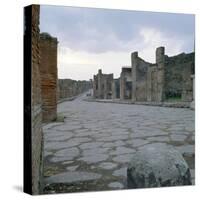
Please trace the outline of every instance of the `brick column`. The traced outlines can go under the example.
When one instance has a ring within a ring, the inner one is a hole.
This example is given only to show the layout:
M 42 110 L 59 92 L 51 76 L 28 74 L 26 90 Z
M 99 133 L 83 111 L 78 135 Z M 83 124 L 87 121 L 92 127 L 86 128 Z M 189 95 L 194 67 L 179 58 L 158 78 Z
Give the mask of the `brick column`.
M 40 39 L 41 59 L 40 67 L 41 83 L 42 97 L 43 101 L 42 105 L 43 115 L 43 121 L 45 122 L 55 120 L 57 116 L 57 79 L 58 81 L 57 74 L 57 45 L 58 43 L 57 38 L 55 38 L 46 33 L 42 33 L 41 35 L 40 33 Z

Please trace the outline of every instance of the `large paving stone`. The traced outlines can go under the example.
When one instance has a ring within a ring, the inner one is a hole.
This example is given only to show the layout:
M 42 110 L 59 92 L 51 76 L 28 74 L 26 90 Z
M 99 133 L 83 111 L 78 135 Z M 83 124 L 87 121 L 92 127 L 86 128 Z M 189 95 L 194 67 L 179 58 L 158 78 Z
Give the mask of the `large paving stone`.
M 103 168 L 101 169 L 109 170 L 113 169 L 117 167 L 117 164 L 112 162 L 103 162 L 99 164 L 98 167 Z
M 122 183 L 118 182 L 112 182 L 108 184 L 108 188 L 109 187 L 113 189 L 123 189 L 124 187 Z
M 80 145 L 80 147 L 79 145 L 80 149 L 91 149 L 96 148 L 102 145 L 104 143 L 102 142 L 88 142 L 90 143 L 85 143 Z
M 54 156 L 59 157 L 75 157 L 79 155 L 79 149 L 76 147 L 72 147 L 74 148 L 69 148 L 58 151 L 54 154 Z
M 89 148 L 91 149 L 86 149 L 82 151 L 82 155 L 85 156 L 87 156 L 94 155 L 92 156 L 100 154 L 107 153 L 107 151 L 110 149 L 108 148 Z
M 149 143 L 149 141 L 144 139 L 131 139 L 133 140 L 129 140 L 126 142 L 134 147 L 137 147 L 142 146 Z
M 108 159 L 109 156 L 106 154 L 95 154 L 97 155 L 84 156 L 79 159 L 80 160 L 85 162 L 89 164 L 97 163 L 101 161 L 106 161 L 104 160 Z
M 152 142 L 169 142 L 169 137 L 167 136 L 159 136 L 155 137 L 150 137 L 146 138 L 147 141 Z
M 78 165 L 73 165 L 75 166 L 70 166 L 66 168 L 68 171 L 74 171 L 80 166 Z
M 148 145 L 142 148 L 134 154 L 133 158 L 129 164 L 127 171 L 127 182 L 129 188 L 140 188 L 159 187 L 166 186 L 187 185 L 191 185 L 191 177 L 189 168 L 186 162 L 182 156 L 178 151 L 171 147 L 165 145 L 157 144 L 159 145 L 153 144 L 155 145 Z
M 125 154 L 113 157 L 112 160 L 118 163 L 126 163 L 130 162 L 131 159 L 133 155 L 133 153 L 129 154 Z
M 44 149 L 47 150 L 57 150 L 70 147 L 77 146 L 77 143 L 73 142 L 75 143 L 64 142 L 60 142 L 56 141 L 57 142 L 44 142 Z
M 171 140 L 177 142 L 183 142 L 186 138 L 188 136 L 184 135 L 178 134 L 174 134 L 170 136 Z
M 82 171 L 78 171 L 76 172 L 66 172 L 51 176 L 47 178 L 46 177 L 44 181 L 46 184 L 59 183 L 72 183 L 80 181 L 84 181 L 95 180 L 101 178 L 102 175 L 97 173 L 87 172 Z
M 52 158 L 49 160 L 52 162 L 59 162 L 63 161 L 72 160 L 79 155 L 79 151 L 78 148 L 74 147 L 72 148 L 64 149 L 56 152 Z
M 109 141 L 124 140 L 128 139 L 128 135 L 114 135 L 112 136 L 100 138 L 99 137 L 98 141 L 108 142 L 106 141 L 110 142 Z
M 127 167 L 122 167 L 122 168 L 115 170 L 113 173 L 114 176 L 122 176 L 126 177 L 127 175 Z
M 129 148 L 125 147 L 121 146 L 123 147 L 115 147 L 117 148 L 109 153 L 111 155 L 119 155 L 124 154 L 135 153 L 136 151 L 136 150 Z
M 68 134 L 64 135 L 65 134 L 60 135 L 56 135 L 52 137 L 52 136 L 45 137 L 46 141 L 51 141 L 49 142 L 54 141 L 63 141 L 68 139 L 72 137 L 74 135 L 72 133 Z

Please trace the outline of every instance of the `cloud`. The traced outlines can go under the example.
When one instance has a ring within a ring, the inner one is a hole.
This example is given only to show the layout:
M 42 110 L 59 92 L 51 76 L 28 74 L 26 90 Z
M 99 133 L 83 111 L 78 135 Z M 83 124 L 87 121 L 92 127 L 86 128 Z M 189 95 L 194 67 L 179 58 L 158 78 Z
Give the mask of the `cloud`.
M 102 68 L 103 72 L 108 73 L 114 73 L 115 77 L 119 76 L 122 66 L 126 66 L 131 64 L 130 55 L 132 51 L 138 51 L 140 57 L 150 62 L 155 62 L 155 49 L 160 46 L 165 46 L 166 54 L 170 56 L 183 52 L 189 52 L 193 51 L 194 43 L 194 15 L 184 14 L 174 14 L 154 12 L 129 11 L 102 9 L 81 8 L 57 6 L 41 6 L 41 15 L 40 26 L 41 32 L 47 32 L 58 38 L 59 43 L 58 56 L 58 72 L 60 78 L 88 79 L 92 78 L 92 75 L 97 73 L 98 68 Z
M 41 6 L 41 31 L 47 31 L 51 34 L 58 37 L 60 43 L 74 50 L 84 50 L 84 51 L 100 53 L 108 51 L 126 51 L 127 44 L 131 40 L 137 40 L 141 27 L 150 27 L 154 29 L 157 29 L 170 36 L 177 35 L 183 39 L 188 38 L 188 34 L 194 36 L 194 15 L 184 14 L 174 14 L 154 12 L 148 12 L 126 11 L 119 10 L 99 9 L 52 6 Z

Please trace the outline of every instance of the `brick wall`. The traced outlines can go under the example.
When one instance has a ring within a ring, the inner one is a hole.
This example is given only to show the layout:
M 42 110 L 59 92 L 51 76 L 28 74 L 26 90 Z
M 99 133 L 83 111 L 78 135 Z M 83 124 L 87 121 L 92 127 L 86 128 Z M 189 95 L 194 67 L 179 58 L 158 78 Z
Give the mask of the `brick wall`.
M 32 73 L 31 82 L 32 80 L 32 96 L 31 101 L 32 113 L 32 137 L 31 135 L 32 143 L 32 193 L 34 194 L 38 194 L 39 192 L 40 185 L 41 163 L 41 158 L 42 152 L 41 154 L 42 142 L 42 128 L 41 130 L 42 113 L 41 106 L 42 102 L 40 84 L 40 73 L 39 69 L 40 59 L 39 38 L 39 17 L 40 7 L 37 5 L 33 5 L 32 8 L 32 25 L 31 29 L 32 29 L 31 35 L 32 37 L 31 46 L 32 66 L 28 66 L 26 67 L 31 67 Z
M 40 50 L 41 54 L 40 55 L 41 59 L 40 64 L 41 87 L 42 97 L 42 114 L 43 122 L 46 122 L 51 121 L 56 119 L 57 115 L 57 63 L 57 38 L 55 38 L 51 36 L 47 33 L 44 33 L 40 34 Z

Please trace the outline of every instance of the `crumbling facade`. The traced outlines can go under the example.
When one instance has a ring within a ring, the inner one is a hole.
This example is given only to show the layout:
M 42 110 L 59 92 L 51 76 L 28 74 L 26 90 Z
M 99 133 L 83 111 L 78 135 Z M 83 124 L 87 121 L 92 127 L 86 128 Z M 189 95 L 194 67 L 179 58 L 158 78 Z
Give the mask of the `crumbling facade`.
M 58 81 L 59 99 L 74 97 L 78 95 L 91 89 L 92 85 L 90 81 L 79 81 L 68 79 L 59 79 Z
M 131 99 L 132 102 L 158 102 L 169 101 L 173 99 L 185 102 L 190 102 L 194 99 L 193 94 L 193 84 L 191 76 L 194 72 L 194 53 L 185 54 L 185 53 L 170 57 L 165 54 L 165 47 L 160 47 L 156 49 L 156 59 L 155 63 L 151 63 L 147 62 L 138 56 L 138 52 L 133 52 L 131 55 L 131 67 L 122 67 L 122 72 L 121 72 L 119 81 L 120 85 L 119 90 L 120 96 L 117 97 L 116 80 L 112 78 L 112 89 L 111 96 L 108 97 L 113 99 L 120 98 L 120 100 L 124 100 Z M 108 83 L 104 81 L 104 85 L 102 87 L 102 78 L 103 76 L 100 69 L 98 74 L 94 76 L 94 82 L 93 86 L 94 94 L 94 98 L 107 99 L 109 98 L 103 93 L 105 92 L 102 88 L 108 88 Z M 100 89 L 98 86 L 101 85 Z
M 113 80 L 113 74 L 104 74 L 103 75 L 102 70 L 99 70 L 97 75 L 94 75 L 93 84 L 93 95 L 95 98 L 104 99 L 111 99 L 112 97 Z
M 40 66 L 41 87 L 42 97 L 42 113 L 43 121 L 46 122 L 51 121 L 56 119 L 57 115 L 57 78 L 57 45 L 58 43 L 57 38 L 55 38 L 51 36 L 47 33 L 41 33 L 40 36 L 40 59 L 41 57 Z

